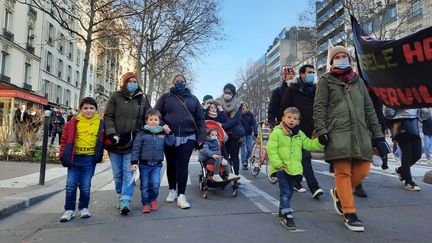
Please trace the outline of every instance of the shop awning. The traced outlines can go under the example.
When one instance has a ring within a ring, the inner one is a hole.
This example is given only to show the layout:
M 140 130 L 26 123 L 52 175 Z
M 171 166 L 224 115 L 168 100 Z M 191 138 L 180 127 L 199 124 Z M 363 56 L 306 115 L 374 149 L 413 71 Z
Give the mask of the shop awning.
M 5 90 L 1 89 L 4 87 L 0 87 L 0 97 L 12 97 L 17 98 L 35 103 L 43 105 L 48 105 L 48 101 L 46 98 L 33 94 L 28 93 L 23 91 L 17 90 Z

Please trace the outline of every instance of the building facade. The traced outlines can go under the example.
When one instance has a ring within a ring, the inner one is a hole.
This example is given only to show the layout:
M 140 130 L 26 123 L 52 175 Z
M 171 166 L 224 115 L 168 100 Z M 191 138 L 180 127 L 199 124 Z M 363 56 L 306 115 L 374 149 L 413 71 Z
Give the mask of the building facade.
M 49 102 L 41 95 L 39 82 L 40 78 L 41 54 L 41 50 L 39 44 L 42 38 L 42 17 L 40 12 L 26 5 L 20 4 L 14 0 L 0 0 L 0 17 L 1 21 L 0 40 L 0 126 L 3 126 L 8 117 L 11 118 L 15 110 L 22 105 L 26 105 L 27 109 L 33 107 L 40 109 L 44 106 Z

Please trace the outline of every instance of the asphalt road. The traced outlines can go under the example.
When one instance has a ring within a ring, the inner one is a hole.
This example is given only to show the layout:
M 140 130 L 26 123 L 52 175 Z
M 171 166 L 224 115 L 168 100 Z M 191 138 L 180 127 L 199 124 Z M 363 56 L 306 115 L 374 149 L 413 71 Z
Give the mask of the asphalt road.
M 277 210 L 279 195 L 278 185 L 270 184 L 263 173 L 254 178 L 249 171 L 240 171 L 243 175 L 238 196 L 234 198 L 230 187 L 210 191 L 207 199 L 203 199 L 198 184 L 199 164 L 192 162 L 190 166 L 190 182 L 186 194 L 192 206 L 188 211 L 177 208 L 175 204 L 165 203 L 168 189 L 164 180 L 160 192 L 160 210 L 147 214 L 141 213 L 140 194 L 138 186 L 135 191 L 132 212 L 129 216 L 121 216 L 115 206 L 115 194 L 112 183 L 112 175 L 110 170 L 97 175 L 93 181 L 90 210 L 93 216 L 88 219 L 75 218 L 68 223 L 60 223 L 59 219 L 63 212 L 64 192 L 58 194 L 37 205 L 9 217 L 0 222 L 0 243 L 22 242 L 177 242 L 302 242 L 430 242 L 432 206 L 432 186 L 422 183 L 419 178 L 415 181 L 423 188 L 420 192 L 405 191 L 395 176 L 372 172 L 364 184 L 369 195 L 366 199 L 356 198 L 358 214 L 365 224 L 365 232 L 361 233 L 350 232 L 344 225 L 342 217 L 335 213 L 328 190 L 334 185 L 333 178 L 327 172 L 328 165 L 321 162 L 313 162 L 317 178 L 325 192 L 320 200 L 313 200 L 310 193 L 295 193 L 292 202 L 295 220 L 301 231 L 291 232 L 282 227 L 274 214 Z

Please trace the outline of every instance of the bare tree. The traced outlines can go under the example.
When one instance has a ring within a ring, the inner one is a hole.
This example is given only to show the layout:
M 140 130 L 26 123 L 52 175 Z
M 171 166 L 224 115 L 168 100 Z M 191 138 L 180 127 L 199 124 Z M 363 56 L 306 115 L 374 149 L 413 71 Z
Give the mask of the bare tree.
M 76 37 L 79 42 L 83 42 L 85 47 L 84 58 L 79 98 L 80 100 L 84 97 L 87 84 L 87 76 L 92 45 L 94 41 L 117 35 L 119 30 L 116 26 L 111 24 L 114 20 L 145 12 L 136 5 L 134 13 L 126 10 L 124 1 L 112 0 L 80 0 L 76 1 L 72 0 L 34 0 L 30 1 L 22 0 L 18 0 L 19 3 L 26 4 L 43 12 L 48 15 L 64 29 Z
M 266 64 L 253 61 L 249 61 L 244 67 L 239 69 L 237 75 L 238 84 L 239 90 L 239 95 L 242 100 L 248 104 L 251 111 L 256 117 L 259 120 L 263 120 L 266 116 L 266 111 L 268 104 L 269 100 L 270 88 L 270 81 L 267 76 Z
M 153 4 L 149 9 L 142 14 L 131 17 L 129 22 L 131 22 L 133 42 L 138 50 L 138 54 L 134 57 L 139 61 L 138 73 L 143 73 L 145 89 L 150 99 L 157 88 L 156 80 L 161 71 L 165 68 L 176 64 L 180 58 L 195 57 L 199 54 L 204 52 L 204 47 L 210 42 L 222 39 L 221 22 L 219 15 L 220 0 L 149 0 L 145 1 L 136 0 L 131 8 L 141 3 L 142 8 L 147 8 L 149 4 Z M 163 57 L 168 53 L 171 55 L 168 61 Z
M 318 38 L 316 28 L 316 1 L 314 0 L 306 0 L 308 1 L 307 8 L 297 16 L 301 27 L 302 26 L 311 28 L 310 31 L 305 31 L 304 34 L 306 37 L 307 41 L 302 41 L 301 44 L 303 48 L 306 52 L 306 56 L 307 56 L 313 59 L 313 63 L 316 63 L 317 55 L 316 57 L 317 49 L 317 42 Z
M 0 151 L 8 162 L 11 148 L 11 141 L 14 130 L 14 128 L 12 124 L 12 120 L 10 115 L 6 115 L 8 116 L 0 117 Z

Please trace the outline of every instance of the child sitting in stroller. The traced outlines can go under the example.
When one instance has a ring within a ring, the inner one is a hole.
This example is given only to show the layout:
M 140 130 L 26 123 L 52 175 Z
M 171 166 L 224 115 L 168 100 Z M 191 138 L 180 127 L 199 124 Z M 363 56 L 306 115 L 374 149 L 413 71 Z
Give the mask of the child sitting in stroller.
M 204 164 L 209 163 L 214 163 L 214 172 L 212 178 L 213 182 L 220 182 L 224 181 L 218 173 L 221 165 L 224 169 L 224 174 L 228 181 L 232 181 L 239 180 L 240 177 L 231 172 L 230 166 L 227 160 L 223 158 L 221 151 L 221 146 L 219 140 L 218 131 L 214 128 L 208 128 L 206 132 L 207 133 L 207 137 L 202 149 L 199 152 L 199 161 Z

